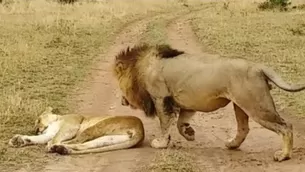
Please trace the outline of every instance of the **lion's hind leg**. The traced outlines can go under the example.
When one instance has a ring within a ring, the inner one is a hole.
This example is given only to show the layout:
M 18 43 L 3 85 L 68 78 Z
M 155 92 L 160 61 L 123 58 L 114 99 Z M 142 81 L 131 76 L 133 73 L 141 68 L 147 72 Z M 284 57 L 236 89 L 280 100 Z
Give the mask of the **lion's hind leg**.
M 103 136 L 90 141 L 85 142 L 80 144 L 67 144 L 57 145 L 57 150 L 56 152 L 63 155 L 68 154 L 78 154 L 93 153 L 97 153 L 116 150 L 129 148 L 134 146 L 139 142 L 139 138 L 135 137 L 132 137 L 128 134 L 124 135 L 113 135 Z
M 293 129 L 292 124 L 289 123 L 285 121 L 279 116 L 277 112 L 269 112 L 274 114 L 272 115 L 275 117 L 276 121 L 269 121 L 265 119 L 260 119 L 262 118 L 256 119 L 254 117 L 254 120 L 264 127 L 270 130 L 275 132 L 281 136 L 283 141 L 282 150 L 275 152 L 274 156 L 274 160 L 277 161 L 282 161 L 287 160 L 291 158 L 293 143 Z
M 287 160 L 291 158 L 293 143 L 293 132 L 292 125 L 279 116 L 278 112 L 276 111 L 274 103 L 269 91 L 269 89 L 265 89 L 265 93 L 262 89 L 257 90 L 261 94 L 256 94 L 252 93 L 248 94 L 238 94 L 247 96 L 237 98 L 235 103 L 244 110 L 254 121 L 258 123 L 262 126 L 276 133 L 282 137 L 283 143 L 282 150 L 275 152 L 274 157 L 274 161 L 282 161 Z M 246 102 L 252 102 L 250 103 L 244 103 Z
M 230 140 L 225 144 L 228 149 L 237 149 L 244 141 L 249 132 L 249 124 L 248 120 L 249 118 L 247 114 L 238 106 L 234 103 L 234 108 L 237 125 L 237 132 L 235 138 L 234 138 L 231 140 Z
M 124 135 L 108 135 L 97 138 L 80 144 L 66 144 L 66 147 L 71 149 L 78 150 L 83 150 L 106 146 L 118 144 L 126 141 L 130 140 L 130 135 L 126 135 L 128 134 Z

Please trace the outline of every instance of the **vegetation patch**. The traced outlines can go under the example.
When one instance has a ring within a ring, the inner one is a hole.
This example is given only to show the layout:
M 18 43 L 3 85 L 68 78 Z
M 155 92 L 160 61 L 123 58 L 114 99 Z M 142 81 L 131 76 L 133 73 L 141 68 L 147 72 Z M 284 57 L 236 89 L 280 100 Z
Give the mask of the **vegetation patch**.
M 290 0 L 266 0 L 265 2 L 259 3 L 258 8 L 262 10 L 275 9 L 280 9 L 282 11 L 286 11 L 288 6 L 292 4 L 291 3 Z

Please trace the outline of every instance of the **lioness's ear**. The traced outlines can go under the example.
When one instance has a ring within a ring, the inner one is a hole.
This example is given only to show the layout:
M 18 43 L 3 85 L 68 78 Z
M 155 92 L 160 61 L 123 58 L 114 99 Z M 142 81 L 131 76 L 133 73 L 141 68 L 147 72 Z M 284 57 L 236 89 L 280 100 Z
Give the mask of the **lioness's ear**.
M 47 113 L 52 113 L 53 108 L 49 106 L 47 107 L 46 108 L 44 112 Z

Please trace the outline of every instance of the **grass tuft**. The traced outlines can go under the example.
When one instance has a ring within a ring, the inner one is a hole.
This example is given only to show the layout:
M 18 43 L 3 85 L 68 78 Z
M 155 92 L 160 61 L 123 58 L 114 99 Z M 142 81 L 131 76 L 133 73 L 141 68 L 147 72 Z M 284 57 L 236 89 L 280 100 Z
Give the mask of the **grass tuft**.
M 290 0 L 267 0 L 264 2 L 259 3 L 258 8 L 261 10 L 279 9 L 281 11 L 287 11 L 287 7 L 292 4 L 291 3 Z
M 78 1 L 76 0 L 58 0 L 59 3 L 66 4 L 73 4 Z

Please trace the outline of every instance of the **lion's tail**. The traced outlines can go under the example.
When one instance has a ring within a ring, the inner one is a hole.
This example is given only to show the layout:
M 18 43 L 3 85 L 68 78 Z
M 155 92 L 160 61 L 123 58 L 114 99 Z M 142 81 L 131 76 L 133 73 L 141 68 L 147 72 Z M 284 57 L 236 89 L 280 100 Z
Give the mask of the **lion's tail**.
M 83 150 L 72 150 L 68 153 L 72 155 L 79 154 L 96 153 L 98 153 L 111 151 L 125 149 L 134 147 L 140 144 L 141 144 L 144 139 L 141 135 L 142 134 L 135 134 L 130 140 L 117 144 L 110 145 L 102 147 L 94 148 Z
M 272 69 L 265 66 L 261 66 L 261 68 L 266 77 L 276 85 L 280 88 L 286 91 L 293 92 L 297 92 L 301 91 L 305 89 L 305 84 L 291 85 L 287 83 L 273 70 Z

